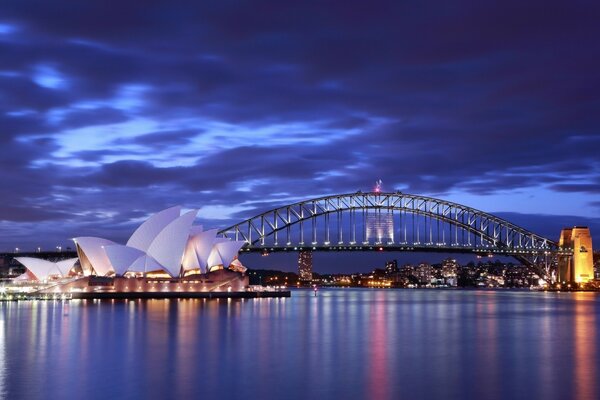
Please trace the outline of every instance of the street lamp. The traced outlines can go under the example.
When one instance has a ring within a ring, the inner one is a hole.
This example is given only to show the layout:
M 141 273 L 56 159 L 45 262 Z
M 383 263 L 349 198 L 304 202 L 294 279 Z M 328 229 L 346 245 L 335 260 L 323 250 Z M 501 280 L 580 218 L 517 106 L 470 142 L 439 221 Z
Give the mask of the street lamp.
M 63 251 L 62 250 L 62 246 L 56 246 L 56 248 L 58 251 L 59 252 Z

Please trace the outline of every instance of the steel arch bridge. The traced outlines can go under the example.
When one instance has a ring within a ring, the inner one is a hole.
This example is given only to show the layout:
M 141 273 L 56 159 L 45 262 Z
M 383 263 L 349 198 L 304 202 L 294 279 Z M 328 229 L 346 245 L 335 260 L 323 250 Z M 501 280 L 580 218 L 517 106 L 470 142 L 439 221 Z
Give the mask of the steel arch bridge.
M 456 203 L 434 198 L 397 192 L 392 193 L 360 192 L 327 196 L 290 204 L 262 213 L 219 232 L 219 236 L 247 242 L 241 252 L 316 251 L 427 251 L 511 256 L 529 265 L 545 262 L 547 269 L 549 259 L 561 254 L 572 255 L 572 249 L 560 248 L 556 242 L 536 234 L 503 219 L 482 211 Z

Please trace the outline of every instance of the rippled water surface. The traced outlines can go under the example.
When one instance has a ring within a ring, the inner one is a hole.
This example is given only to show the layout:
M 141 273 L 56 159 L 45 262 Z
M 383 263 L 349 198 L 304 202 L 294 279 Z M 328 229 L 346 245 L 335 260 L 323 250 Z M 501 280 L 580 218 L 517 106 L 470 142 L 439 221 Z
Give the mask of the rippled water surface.
M 296 290 L 289 299 L 26 302 L 0 303 L 0 398 L 13 399 L 127 399 L 145 398 L 268 399 L 554 399 L 600 399 L 600 297 L 592 293 L 542 293 L 499 291 L 386 290 L 335 289 L 321 290 L 316 298 L 310 291 Z

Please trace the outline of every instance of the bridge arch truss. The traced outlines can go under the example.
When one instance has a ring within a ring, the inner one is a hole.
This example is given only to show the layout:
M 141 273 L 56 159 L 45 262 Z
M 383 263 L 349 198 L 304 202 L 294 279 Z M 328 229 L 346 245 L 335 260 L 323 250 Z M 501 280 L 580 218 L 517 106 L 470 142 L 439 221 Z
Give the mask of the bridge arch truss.
M 279 207 L 260 214 L 219 232 L 221 236 L 247 242 L 242 251 L 347 250 L 389 250 L 412 251 L 468 252 L 509 255 L 531 263 L 543 256 L 569 250 L 559 248 L 557 243 L 496 216 L 464 205 L 430 197 L 401 193 L 358 192 L 354 193 L 321 197 Z

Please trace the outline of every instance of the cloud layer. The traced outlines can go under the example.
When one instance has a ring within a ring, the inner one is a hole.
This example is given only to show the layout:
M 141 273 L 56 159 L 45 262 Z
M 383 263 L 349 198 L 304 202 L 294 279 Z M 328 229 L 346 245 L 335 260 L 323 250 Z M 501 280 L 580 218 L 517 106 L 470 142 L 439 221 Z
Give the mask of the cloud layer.
M 116 239 L 126 237 L 141 217 L 174 204 L 200 208 L 205 225 L 222 226 L 284 202 L 325 194 L 369 189 L 375 179 L 383 178 L 386 188 L 443 197 L 494 212 L 514 212 L 517 223 L 528 223 L 521 215 L 548 214 L 594 218 L 599 212 L 600 174 L 600 125 L 597 111 L 600 107 L 599 6 L 593 2 L 437 2 L 355 2 L 335 3 L 235 2 L 158 3 L 141 7 L 137 1 L 123 1 L 116 6 L 93 0 L 79 4 L 38 1 L 8 2 L 0 18 L 0 138 L 1 248 L 52 247 L 75 235 L 91 234 Z

